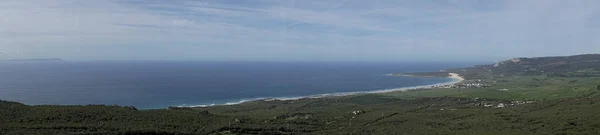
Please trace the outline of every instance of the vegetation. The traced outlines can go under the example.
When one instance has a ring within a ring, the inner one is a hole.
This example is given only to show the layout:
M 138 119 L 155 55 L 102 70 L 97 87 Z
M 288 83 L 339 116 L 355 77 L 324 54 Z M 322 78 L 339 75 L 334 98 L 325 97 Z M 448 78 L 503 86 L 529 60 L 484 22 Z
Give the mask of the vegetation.
M 9 101 L 0 101 L 0 134 L 479 134 L 558 134 L 600 134 L 600 108 L 600 77 L 596 77 L 597 70 L 588 67 L 570 66 L 575 68 L 548 70 L 552 73 L 531 74 L 516 68 L 511 71 L 504 69 L 481 70 L 484 66 L 471 67 L 476 70 L 459 70 L 463 74 L 480 81 L 491 83 L 492 87 L 478 88 L 434 89 L 376 94 L 364 94 L 347 96 L 283 101 L 255 101 L 237 105 L 196 108 L 186 108 L 170 107 L 165 109 L 147 110 L 138 110 L 134 107 L 108 106 L 103 105 L 69 106 L 43 105 L 31 106 Z M 537 58 L 541 60 L 536 64 L 523 64 L 531 67 L 541 63 L 554 61 L 559 59 Z M 554 73 L 567 74 L 581 73 L 587 76 L 570 75 L 556 77 Z M 452 72 L 458 70 L 452 69 L 437 73 Z M 495 67 L 517 67 L 502 65 L 507 62 Z M 577 60 L 589 60 L 577 57 Z M 436 73 L 426 73 L 432 75 Z
M 514 76 L 512 77 L 498 78 L 486 81 L 492 81 L 492 87 L 478 88 L 446 89 L 433 89 L 419 90 L 407 92 L 397 92 L 385 93 L 385 95 L 405 99 L 412 99 L 422 97 L 432 97 L 449 96 L 454 97 L 477 98 L 506 99 L 504 100 L 535 100 L 558 99 L 581 96 L 597 91 L 597 85 L 600 84 L 600 77 L 574 78 L 551 77 L 543 76 Z
M 543 75 L 551 77 L 600 77 L 600 54 L 587 54 L 585 55 L 565 56 L 549 57 L 527 58 L 517 58 L 487 65 L 478 65 L 471 67 L 449 69 L 438 72 L 409 73 L 405 75 L 424 76 L 429 76 L 433 75 L 439 77 L 443 77 L 447 76 L 447 73 L 457 73 L 465 77 L 465 79 L 490 79 L 509 76 L 538 76 Z
M 540 100 L 513 106 L 514 101 L 470 98 L 441 97 L 427 98 L 420 98 L 408 100 L 372 94 L 318 99 L 306 99 L 294 101 L 274 101 L 268 102 L 260 101 L 232 106 L 221 106 L 205 108 L 146 110 L 135 110 L 130 108 L 114 106 L 29 106 L 12 102 L 1 102 L 0 131 L 4 134 L 484 134 L 598 134 L 600 123 L 598 113 L 600 113 L 600 98 L 594 93 L 589 95 L 572 98 L 549 100 Z M 497 108 L 501 103 L 506 104 L 505 108 Z

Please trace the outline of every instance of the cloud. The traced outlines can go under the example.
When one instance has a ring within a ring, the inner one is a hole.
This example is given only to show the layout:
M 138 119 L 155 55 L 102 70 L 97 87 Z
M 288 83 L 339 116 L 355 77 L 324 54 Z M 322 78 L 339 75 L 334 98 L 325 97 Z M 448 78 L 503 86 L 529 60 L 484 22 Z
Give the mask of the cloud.
M 533 55 L 565 55 L 577 53 L 595 53 L 588 48 L 598 45 L 598 40 L 592 36 L 600 34 L 598 2 L 590 0 L 567 2 L 556 0 L 544 0 L 522 1 L 518 0 L 500 1 L 457 0 L 431 2 L 421 1 L 353 1 L 286 1 L 266 0 L 247 2 L 215 1 L 141 1 L 133 0 L 87 1 L 65 0 L 47 1 L 8 0 L 0 2 L 0 49 L 14 57 L 62 57 L 68 59 L 151 59 L 270 60 L 312 60 L 319 59 L 342 60 L 404 60 L 408 58 L 433 59 L 443 59 L 460 58 L 464 59 L 489 58 L 497 59 Z

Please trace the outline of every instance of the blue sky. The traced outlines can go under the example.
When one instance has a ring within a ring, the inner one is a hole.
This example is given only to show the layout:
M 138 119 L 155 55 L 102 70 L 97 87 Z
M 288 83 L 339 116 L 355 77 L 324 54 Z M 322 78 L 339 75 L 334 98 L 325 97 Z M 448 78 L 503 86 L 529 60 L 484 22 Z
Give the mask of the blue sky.
M 191 0 L 4 0 L 0 2 L 0 59 L 27 58 L 62 58 L 72 60 L 241 60 L 264 61 L 405 61 L 493 61 L 507 58 L 590 53 L 600 53 L 600 1 L 593 0 L 367 0 Z

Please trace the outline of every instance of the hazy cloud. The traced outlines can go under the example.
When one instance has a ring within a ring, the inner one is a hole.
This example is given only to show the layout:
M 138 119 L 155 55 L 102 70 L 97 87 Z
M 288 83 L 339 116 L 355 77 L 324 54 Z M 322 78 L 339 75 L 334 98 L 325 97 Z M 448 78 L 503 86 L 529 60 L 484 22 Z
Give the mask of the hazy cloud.
M 592 0 L 563 1 L 559 0 L 537 0 L 523 1 L 519 0 L 497 1 L 466 0 L 430 1 L 399 1 L 387 0 L 365 1 L 348 0 L 344 1 L 289 1 L 269 0 L 247 1 L 162 1 L 114 0 L 100 1 L 54 0 L 50 1 L 28 0 L 5 0 L 0 3 L 0 48 L 6 54 L 1 57 L 29 58 L 34 57 L 57 57 L 82 60 L 95 59 L 115 59 L 119 60 L 138 59 L 244 60 L 411 60 L 415 59 L 432 60 L 444 60 L 459 59 L 474 60 L 501 59 L 520 56 L 563 55 L 582 53 L 598 53 L 600 29 L 599 2 Z

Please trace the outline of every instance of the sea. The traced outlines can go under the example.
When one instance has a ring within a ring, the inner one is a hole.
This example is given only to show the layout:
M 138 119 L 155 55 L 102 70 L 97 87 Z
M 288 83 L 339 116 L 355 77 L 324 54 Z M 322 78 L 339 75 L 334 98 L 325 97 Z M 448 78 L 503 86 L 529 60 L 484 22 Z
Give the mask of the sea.
M 468 66 L 474 62 L 259 62 L 237 61 L 82 61 L 14 62 L 0 62 L 0 100 L 15 101 L 30 105 L 78 105 L 99 104 L 129 106 L 134 106 L 140 109 L 153 109 L 166 108 L 170 106 L 199 106 L 226 105 L 261 99 L 291 99 L 321 95 L 333 95 L 344 93 L 365 92 L 435 84 L 453 81 L 449 78 L 430 78 L 395 76 L 389 75 L 394 73 L 421 72 Z

